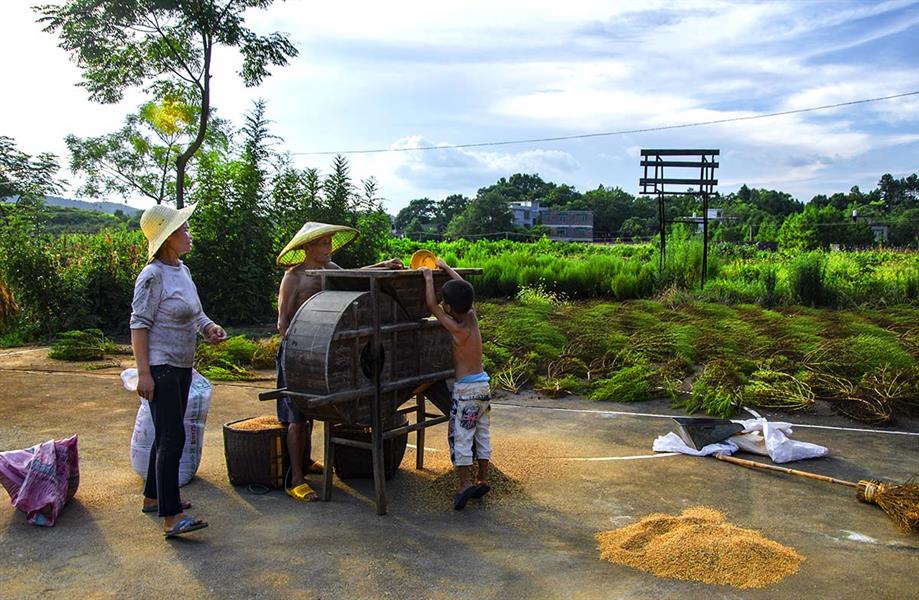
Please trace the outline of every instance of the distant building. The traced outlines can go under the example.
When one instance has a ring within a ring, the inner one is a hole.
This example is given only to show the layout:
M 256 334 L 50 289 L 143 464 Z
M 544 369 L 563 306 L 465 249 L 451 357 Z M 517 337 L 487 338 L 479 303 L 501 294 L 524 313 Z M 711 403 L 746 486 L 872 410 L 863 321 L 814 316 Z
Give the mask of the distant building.
M 538 223 L 538 217 L 541 209 L 538 201 L 532 202 L 528 201 L 522 202 L 512 202 L 509 204 L 514 218 L 514 224 L 520 227 L 531 228 Z
M 859 215 L 857 210 L 852 210 L 852 218 L 853 222 L 862 222 L 867 224 L 871 230 L 874 236 L 875 242 L 888 242 L 889 227 L 887 224 L 875 223 L 873 217 L 869 216 L 863 216 Z
M 889 226 L 885 224 L 870 224 L 869 226 L 874 235 L 875 242 L 888 242 Z
M 723 208 L 707 208 L 707 214 L 709 223 L 717 223 L 728 222 L 736 219 L 736 217 L 727 216 Z M 703 216 L 697 215 L 694 213 L 689 217 L 683 217 L 674 221 L 677 222 L 694 224 L 697 233 L 701 233 L 704 226 L 704 221 Z
M 549 239 L 561 241 L 585 241 L 589 242 L 593 240 L 593 212 L 588 210 L 571 210 L 555 211 L 549 210 L 541 214 L 541 224 L 549 230 Z
M 546 228 L 549 239 L 556 241 L 593 241 L 593 211 L 587 210 L 553 210 L 541 207 L 538 201 L 525 201 L 521 202 L 510 202 L 510 208 L 514 217 L 514 225 L 528 229 L 540 224 Z

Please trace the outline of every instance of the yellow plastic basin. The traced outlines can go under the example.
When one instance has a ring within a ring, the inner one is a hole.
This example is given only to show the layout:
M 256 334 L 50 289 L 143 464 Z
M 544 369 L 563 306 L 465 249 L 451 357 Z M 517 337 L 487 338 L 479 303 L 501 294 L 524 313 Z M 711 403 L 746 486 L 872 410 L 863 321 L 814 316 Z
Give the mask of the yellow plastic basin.
M 436 257 L 432 252 L 422 249 L 415 252 L 410 259 L 410 269 L 417 269 L 423 267 L 427 267 L 433 269 L 437 268 L 436 263 Z

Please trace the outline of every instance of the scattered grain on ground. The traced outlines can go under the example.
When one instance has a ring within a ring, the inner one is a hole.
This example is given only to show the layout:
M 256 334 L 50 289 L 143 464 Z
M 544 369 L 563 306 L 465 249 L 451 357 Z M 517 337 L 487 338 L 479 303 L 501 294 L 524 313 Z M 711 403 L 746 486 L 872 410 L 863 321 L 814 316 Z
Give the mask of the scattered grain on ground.
M 500 445 L 494 449 L 488 477 L 488 482 L 492 489 L 486 497 L 485 507 L 502 507 L 534 504 L 537 500 L 528 492 L 528 488 L 537 488 L 547 480 L 561 478 L 572 469 L 572 463 L 559 458 L 579 454 L 574 446 L 538 441 L 522 437 L 500 439 Z M 452 499 L 457 490 L 457 477 L 446 449 L 425 453 L 425 468 L 419 471 L 405 470 L 411 477 L 408 481 L 408 491 L 416 505 L 434 510 L 452 510 Z M 410 464 L 414 462 L 413 452 L 411 448 L 403 464 Z
M 109 472 L 102 474 L 92 472 L 81 474 L 80 483 L 75 496 L 75 500 L 85 507 L 93 509 L 125 504 L 135 501 L 140 503 L 142 498 L 143 479 L 132 471 L 125 470 L 116 472 Z
M 652 514 L 631 525 L 615 530 L 597 533 L 595 536 L 600 545 L 600 557 L 611 562 L 622 564 L 663 577 L 727 585 L 742 589 L 767 587 L 796 572 L 804 557 L 793 549 L 766 538 L 754 530 L 740 528 L 727 523 L 723 513 L 707 507 L 694 507 L 684 510 L 680 515 Z

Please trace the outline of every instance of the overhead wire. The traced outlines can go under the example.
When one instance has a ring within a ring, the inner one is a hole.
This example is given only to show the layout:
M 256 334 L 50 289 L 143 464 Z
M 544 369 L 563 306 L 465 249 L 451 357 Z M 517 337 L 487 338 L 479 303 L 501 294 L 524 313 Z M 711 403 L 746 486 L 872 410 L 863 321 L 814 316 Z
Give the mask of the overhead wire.
M 811 107 L 755 115 L 751 115 L 663 126 L 604 132 L 599 132 L 559 136 L 487 142 L 408 147 L 300 152 L 291 152 L 290 155 L 305 156 L 371 154 L 380 153 L 458 149 L 561 141 L 653 132 L 769 118 L 831 109 L 896 99 L 910 96 L 919 95 L 919 90 L 885 96 L 870 98 Z

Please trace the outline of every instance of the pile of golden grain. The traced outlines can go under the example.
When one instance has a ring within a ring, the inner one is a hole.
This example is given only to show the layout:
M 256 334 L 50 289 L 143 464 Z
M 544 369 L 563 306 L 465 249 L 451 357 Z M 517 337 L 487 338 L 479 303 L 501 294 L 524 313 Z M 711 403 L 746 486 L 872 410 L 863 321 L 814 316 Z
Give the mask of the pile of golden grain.
M 600 555 L 602 559 L 625 565 L 663 577 L 728 585 L 742 589 L 766 587 L 796 572 L 804 557 L 792 549 L 764 537 L 756 531 L 737 527 L 726 522 L 724 513 L 705 507 L 693 507 L 683 511 L 680 515 L 652 514 L 629 526 L 595 535 L 600 545 Z
M 276 417 L 268 415 L 270 416 L 264 416 L 256 417 L 234 423 L 230 427 L 235 430 L 252 431 L 258 431 L 263 430 L 284 428 L 284 425 L 280 423 Z

